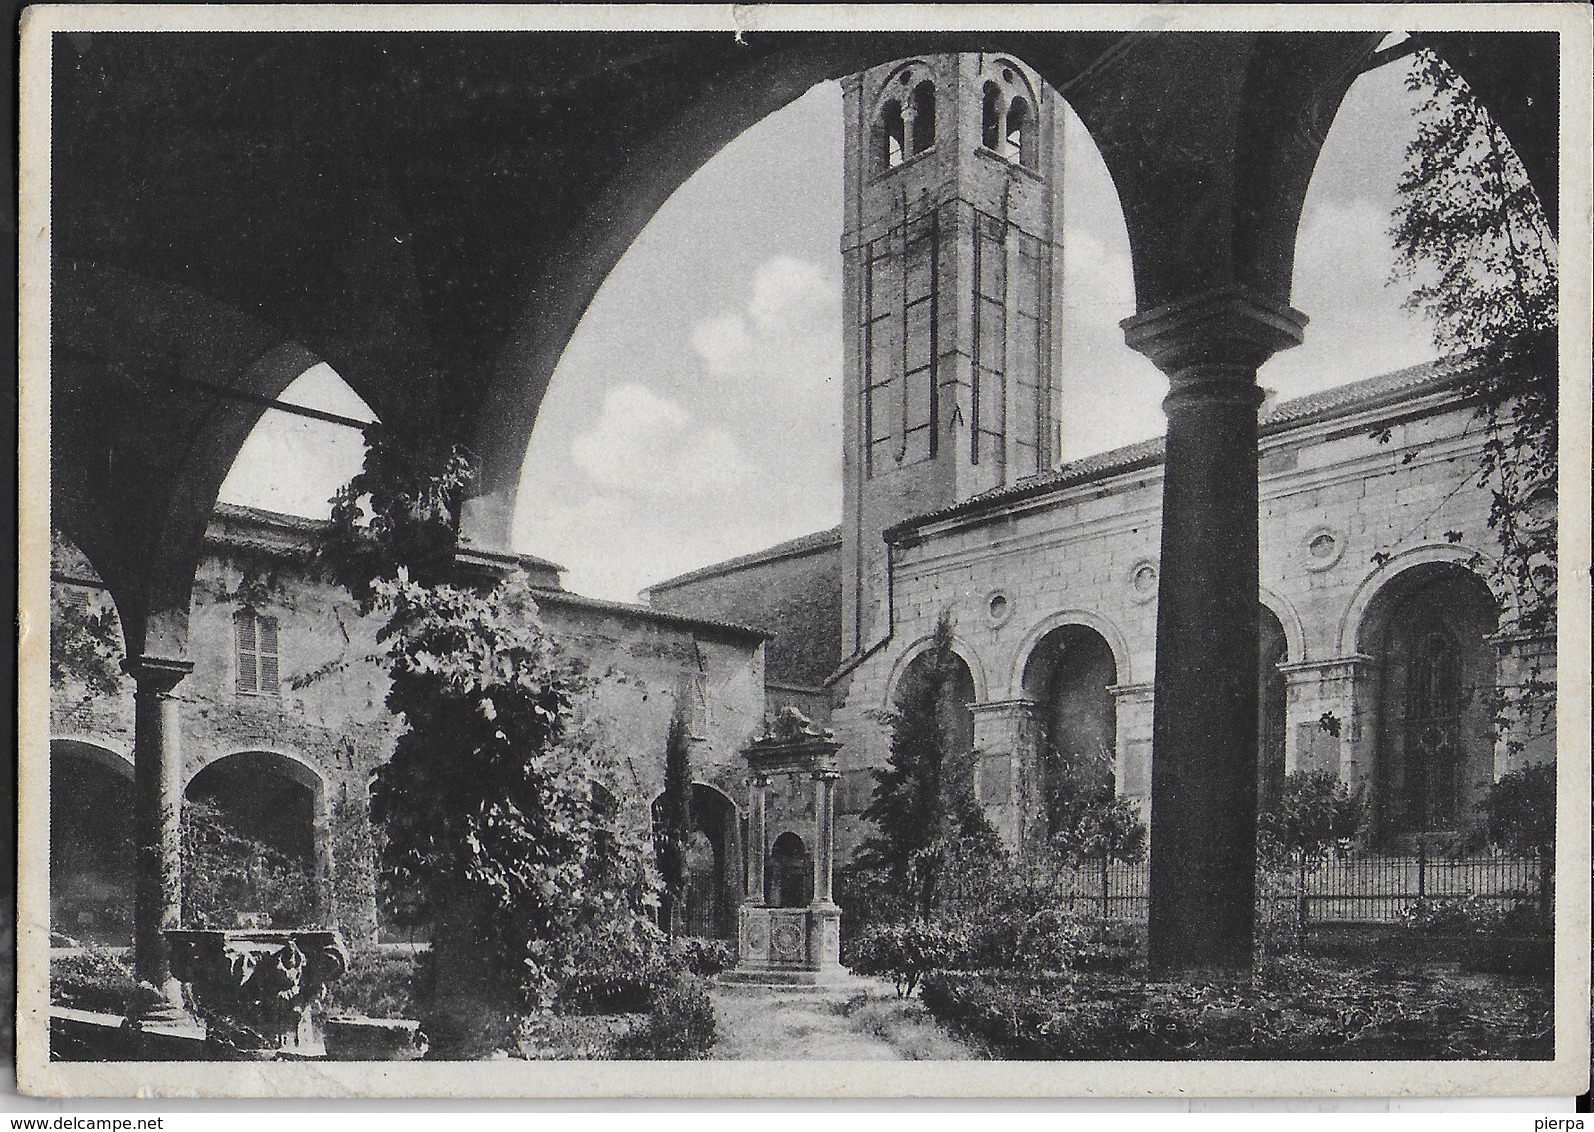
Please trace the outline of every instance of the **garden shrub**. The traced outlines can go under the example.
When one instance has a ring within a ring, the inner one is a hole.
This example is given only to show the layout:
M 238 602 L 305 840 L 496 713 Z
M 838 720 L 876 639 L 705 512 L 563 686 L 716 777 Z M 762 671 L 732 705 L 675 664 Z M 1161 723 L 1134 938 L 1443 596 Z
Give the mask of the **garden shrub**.
M 856 973 L 891 977 L 899 998 L 912 994 L 925 974 L 933 970 L 960 966 L 969 951 L 970 943 L 967 933 L 959 926 L 921 921 L 871 929 L 855 941 L 850 957 L 850 965 Z
M 1034 971 L 1063 971 L 1073 967 L 1085 945 L 1085 928 L 1075 916 L 1057 909 L 1048 909 L 1036 913 L 1025 922 L 1018 933 L 1017 946 L 1012 956 L 1019 965 Z
M 1422 934 L 1447 935 L 1468 935 L 1495 930 L 1502 924 L 1503 914 L 1498 902 L 1470 895 L 1463 897 L 1424 897 L 1401 911 L 1401 922 L 1408 930 Z
M 72 954 L 50 957 L 50 997 L 52 1002 L 68 1008 L 120 1015 L 135 1019 L 165 1004 L 159 989 L 148 983 L 140 982 L 119 955 L 104 947 L 89 947 Z
M 636 1058 L 654 1060 L 682 1060 L 700 1057 L 712 1047 L 717 1037 L 716 1017 L 703 979 L 687 975 L 667 982 L 654 992 L 645 1023 L 638 1027 L 621 1043 L 620 1053 Z
M 572 969 L 562 982 L 557 997 L 558 1010 L 567 1014 L 634 1013 L 648 1011 L 657 991 L 680 978 L 684 962 L 671 953 L 662 930 L 640 918 L 629 922 L 613 921 L 592 926 L 573 943 L 569 956 Z
M 737 958 L 735 945 L 730 941 L 701 937 L 681 937 L 671 941 L 670 950 L 690 974 L 702 977 L 710 977 L 734 966 Z
M 355 1015 L 378 1019 L 416 1018 L 416 982 L 419 963 L 415 952 L 372 948 L 356 950 L 352 955 L 348 972 L 327 987 L 326 1012 L 333 1015 Z

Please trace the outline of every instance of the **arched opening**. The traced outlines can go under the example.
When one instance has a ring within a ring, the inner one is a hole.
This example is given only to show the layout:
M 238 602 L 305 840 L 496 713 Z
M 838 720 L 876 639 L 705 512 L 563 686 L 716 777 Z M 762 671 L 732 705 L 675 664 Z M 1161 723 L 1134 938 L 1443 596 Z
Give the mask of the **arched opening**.
M 298 375 L 275 400 L 346 420 L 342 423 L 320 417 L 302 416 L 283 409 L 268 409 L 260 418 L 237 453 L 218 494 L 217 502 L 313 518 L 326 518 L 330 512 L 329 500 L 362 466 L 365 445 L 356 424 L 377 420 L 371 409 L 330 366 L 320 362 Z
M 82 944 L 125 946 L 131 942 L 133 926 L 134 860 L 132 764 L 121 756 L 92 744 L 69 740 L 52 740 L 50 747 L 50 931 Z
M 769 894 L 773 906 L 780 908 L 806 907 L 813 899 L 813 862 L 809 851 L 802 838 L 793 832 L 787 831 L 775 839 L 771 849 Z
M 272 752 L 243 752 L 223 757 L 201 769 L 186 787 L 183 817 L 182 909 L 185 926 L 200 928 L 268 927 L 285 928 L 314 926 L 325 914 L 326 825 L 324 784 L 316 774 L 297 760 Z
M 1490 635 L 1498 629 L 1498 607 L 1484 582 L 1462 566 L 1451 563 L 1426 563 L 1413 566 L 1389 581 L 1371 600 L 1358 637 L 1360 649 L 1375 660 L 1376 719 L 1373 764 L 1375 828 L 1383 844 L 1397 846 L 1417 835 L 1460 833 L 1478 822 L 1476 806 L 1493 777 L 1494 745 L 1490 700 L 1496 684 L 1496 657 Z
M 1265 806 L 1279 796 L 1286 773 L 1287 727 L 1287 689 L 1285 677 L 1280 667 L 1288 658 L 1288 646 L 1282 623 L 1272 610 L 1264 605 L 1259 610 L 1258 659 L 1259 690 L 1258 753 L 1258 804 Z
M 1084 625 L 1066 624 L 1051 631 L 1038 642 L 1026 666 L 1023 684 L 1027 695 L 1037 703 L 1043 798 L 1049 828 L 1054 828 L 1068 805 L 1085 796 L 1112 796 L 1116 788 L 1117 709 L 1110 689 L 1118 682 L 1117 666 L 1111 647 L 1101 634 Z
M 1004 157 L 1030 168 L 1036 167 L 1038 159 L 1036 141 L 1035 118 L 1027 101 L 1021 97 L 1017 97 L 1010 103 L 1006 117 L 1006 127 L 1001 151 Z
M 1004 115 L 1004 102 L 1001 90 L 994 82 L 986 82 L 983 89 L 981 140 L 982 147 L 996 152 L 1002 144 Z
M 899 741 L 904 732 L 916 737 L 923 734 L 928 741 L 931 728 L 941 749 L 943 779 L 954 789 L 967 790 L 972 798 L 973 776 L 974 721 L 971 705 L 978 699 L 973 675 L 967 663 L 955 653 L 947 652 L 937 664 L 938 654 L 932 648 L 915 656 L 903 670 L 892 696 L 892 706 L 898 718 L 896 725 Z
M 736 806 L 724 793 L 708 785 L 694 782 L 691 792 L 691 829 L 687 845 L 687 886 L 684 921 L 688 935 L 722 939 L 735 938 L 737 911 L 743 895 L 739 820 Z M 661 828 L 663 795 L 653 801 L 652 814 L 655 832 Z
M 911 104 L 914 110 L 912 136 L 910 140 L 911 154 L 916 155 L 926 151 L 934 145 L 936 137 L 936 101 L 934 84 L 926 79 L 915 86 L 911 95 Z
M 906 159 L 906 139 L 904 118 L 901 103 L 895 99 L 889 99 L 882 105 L 874 127 L 875 169 L 881 171 L 899 166 Z

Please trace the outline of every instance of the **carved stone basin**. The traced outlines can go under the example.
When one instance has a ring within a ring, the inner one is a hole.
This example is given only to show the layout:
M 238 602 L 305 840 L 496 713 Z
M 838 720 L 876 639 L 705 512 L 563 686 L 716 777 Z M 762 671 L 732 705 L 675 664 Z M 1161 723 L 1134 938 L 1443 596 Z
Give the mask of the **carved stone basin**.
M 213 930 L 181 929 L 162 932 L 169 946 L 172 974 L 188 988 L 195 1012 L 205 1024 L 207 1037 L 238 1051 L 268 1056 L 279 1051 L 305 1055 L 320 1052 L 320 1039 L 311 1015 L 311 1008 L 320 998 L 325 987 L 348 971 L 349 954 L 337 930 Z

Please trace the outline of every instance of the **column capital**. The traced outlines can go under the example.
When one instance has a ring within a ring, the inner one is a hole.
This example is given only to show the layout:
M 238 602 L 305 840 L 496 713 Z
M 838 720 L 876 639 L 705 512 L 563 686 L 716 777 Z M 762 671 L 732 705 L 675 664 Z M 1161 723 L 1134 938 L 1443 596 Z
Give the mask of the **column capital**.
M 1276 352 L 1301 343 L 1308 316 L 1242 284 L 1231 284 L 1200 292 L 1120 321 L 1127 344 L 1147 357 L 1170 378 L 1176 395 L 1185 384 L 1223 378 L 1250 386 L 1259 367 Z
M 969 705 L 970 712 L 975 715 L 988 714 L 1002 714 L 1022 716 L 1037 713 L 1039 706 L 1037 701 L 1025 698 L 1015 698 L 1003 700 L 978 702 Z
M 193 671 L 194 664 L 190 661 L 144 654 L 133 657 L 125 658 L 121 664 L 123 671 L 133 678 L 138 685 L 138 690 L 163 695 L 172 691 L 181 680 Z
M 1278 669 L 1290 683 L 1304 682 L 1314 678 L 1339 678 L 1354 676 L 1363 671 L 1378 667 L 1374 657 L 1359 653 L 1307 661 L 1294 662 L 1277 665 Z

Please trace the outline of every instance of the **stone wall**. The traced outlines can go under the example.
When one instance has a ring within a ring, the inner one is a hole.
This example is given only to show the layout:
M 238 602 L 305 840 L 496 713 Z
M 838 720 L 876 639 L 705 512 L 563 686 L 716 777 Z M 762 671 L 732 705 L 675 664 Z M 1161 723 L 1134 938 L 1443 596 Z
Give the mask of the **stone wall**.
M 207 553 L 196 574 L 190 620 L 190 655 L 195 669 L 178 686 L 184 783 L 227 757 L 251 752 L 310 788 L 314 797 L 319 909 L 354 940 L 371 939 L 376 929 L 368 805 L 370 777 L 391 754 L 399 725 L 386 709 L 387 677 L 375 662 L 379 618 L 362 616 L 344 592 L 316 575 L 305 555 L 314 523 L 225 507 L 211 529 Z M 622 773 L 609 786 L 639 830 L 648 829 L 650 802 L 661 792 L 666 730 L 677 707 L 692 722 L 694 778 L 746 811 L 746 773 L 740 751 L 762 726 L 764 710 L 764 639 L 757 632 L 546 590 L 537 595 L 547 628 L 569 653 L 583 659 L 594 686 L 588 710 L 601 741 L 614 752 Z M 125 768 L 130 807 L 134 684 L 123 678 L 117 696 L 93 698 L 67 683 L 52 689 L 52 738 L 81 753 L 84 745 L 108 756 L 98 761 Z M 240 690 L 237 613 L 246 606 L 278 621 L 278 688 L 260 693 Z M 85 563 L 57 573 L 57 586 L 104 607 L 110 603 Z
M 840 537 L 837 531 L 826 531 L 653 585 L 647 591 L 648 604 L 660 610 L 757 627 L 772 634 L 766 650 L 770 714 L 782 706 L 795 706 L 815 720 L 828 716 L 828 699 L 820 689 L 839 664 L 841 647 L 839 557 Z
M 1038 821 L 1037 710 L 1024 670 L 1047 633 L 1061 625 L 1080 625 L 1100 635 L 1116 662 L 1116 777 L 1119 793 L 1149 807 L 1157 563 L 1160 528 L 1160 466 L 1153 443 L 1083 462 L 1088 470 L 1071 478 L 1066 466 L 1046 483 L 995 493 L 897 530 L 891 636 L 841 682 L 833 718 L 848 781 L 866 782 L 866 768 L 883 765 L 889 750 L 878 718 L 908 661 L 927 645 L 942 610 L 955 617 L 956 648 L 973 674 L 980 799 L 1011 844 L 1022 841 Z M 1407 372 L 1281 406 L 1264 423 L 1261 451 L 1261 601 L 1279 617 L 1287 643 L 1286 769 L 1320 768 L 1376 789 L 1376 656 L 1367 656 L 1361 624 L 1371 598 L 1412 567 L 1440 564 L 1483 578 L 1496 544 L 1487 524 L 1489 495 L 1476 485 L 1480 441 L 1470 407 L 1457 403 L 1453 385 L 1443 374 Z M 845 786 L 837 832 L 843 860 L 866 832 Z M 1544 641 L 1502 644 L 1509 665 L 1524 666 L 1521 654 L 1554 652 Z M 1554 737 L 1539 734 L 1515 762 L 1549 757 Z M 1501 743 L 1495 772 L 1509 763 Z

